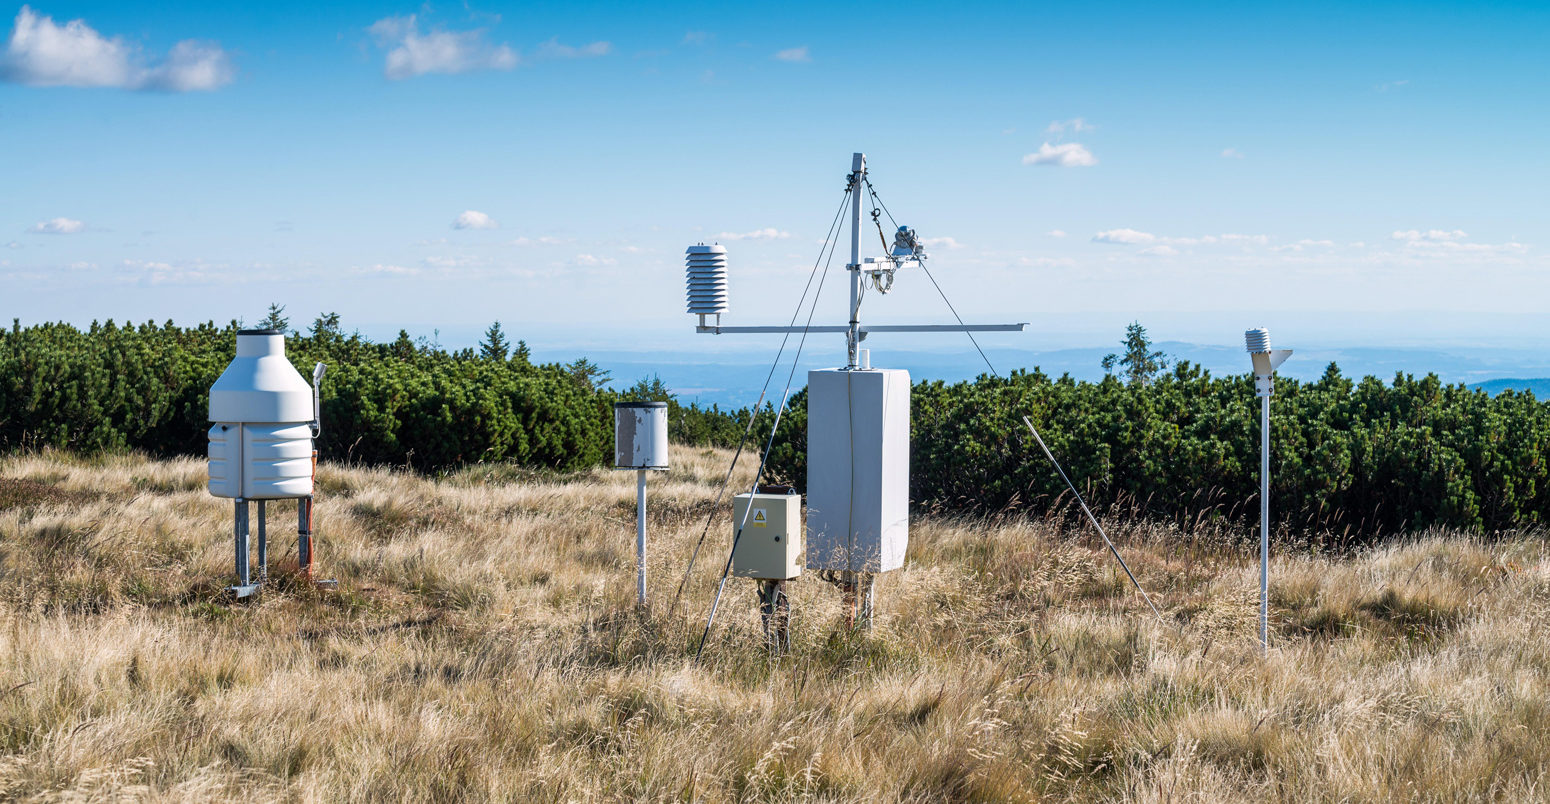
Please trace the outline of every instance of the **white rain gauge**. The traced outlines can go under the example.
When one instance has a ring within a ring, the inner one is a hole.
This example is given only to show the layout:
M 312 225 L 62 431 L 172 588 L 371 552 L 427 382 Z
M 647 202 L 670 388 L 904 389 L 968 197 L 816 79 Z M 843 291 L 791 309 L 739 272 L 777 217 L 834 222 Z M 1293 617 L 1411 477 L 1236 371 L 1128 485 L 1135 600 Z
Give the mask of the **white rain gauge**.
M 861 345 L 871 333 L 914 333 L 1023 331 L 1028 323 L 882 325 L 861 323 L 860 309 L 864 282 L 887 294 L 898 268 L 923 267 L 928 256 L 912 228 L 898 226 L 890 252 L 876 258 L 861 256 L 862 195 L 869 187 L 864 153 L 853 154 L 848 183 L 850 198 L 849 323 L 802 326 L 724 326 L 720 317 L 729 310 L 726 248 L 719 245 L 698 245 L 687 248 L 687 311 L 698 316 L 696 332 L 706 334 L 772 334 L 843 333 L 847 341 L 847 365 L 808 372 L 806 568 L 841 587 L 848 624 L 869 625 L 873 609 L 875 575 L 902 567 L 908 544 L 910 377 L 907 370 L 875 368 Z M 800 534 L 801 498 L 765 494 L 762 488 L 736 498 L 732 566 L 737 576 L 759 579 L 767 627 L 773 608 L 783 604 L 783 584 L 802 568 L 794 558 L 801 547 L 790 543 Z M 769 521 L 752 522 L 748 511 L 762 511 Z M 775 536 L 788 534 L 783 545 Z
M 228 590 L 239 599 L 258 593 L 268 576 L 266 504 L 271 500 L 296 499 L 298 514 L 298 563 L 303 577 L 310 581 L 313 561 L 312 508 L 317 455 L 314 444 L 321 431 L 319 386 L 326 368 L 322 363 L 315 364 L 310 387 L 285 356 L 283 332 L 273 329 L 237 331 L 235 357 L 209 391 L 208 470 L 208 490 L 214 496 L 234 499 L 235 509 L 234 537 L 236 583 Z M 256 502 L 258 574 L 254 579 L 250 564 L 249 502 Z

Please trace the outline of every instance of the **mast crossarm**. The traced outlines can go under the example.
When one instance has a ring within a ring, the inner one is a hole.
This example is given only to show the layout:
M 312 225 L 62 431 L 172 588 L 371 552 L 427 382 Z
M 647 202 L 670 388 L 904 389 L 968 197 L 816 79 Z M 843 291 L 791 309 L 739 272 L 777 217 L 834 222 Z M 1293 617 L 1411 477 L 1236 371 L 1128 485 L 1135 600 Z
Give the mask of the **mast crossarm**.
M 860 325 L 859 330 L 864 333 L 877 332 L 979 332 L 1024 331 L 1029 323 L 1011 323 L 1007 324 L 970 324 L 966 325 L 950 324 L 906 325 Z M 726 326 L 709 325 L 696 327 L 696 332 L 702 334 L 799 334 L 804 332 L 813 333 L 847 333 L 850 328 L 844 325 L 800 327 L 776 326 Z

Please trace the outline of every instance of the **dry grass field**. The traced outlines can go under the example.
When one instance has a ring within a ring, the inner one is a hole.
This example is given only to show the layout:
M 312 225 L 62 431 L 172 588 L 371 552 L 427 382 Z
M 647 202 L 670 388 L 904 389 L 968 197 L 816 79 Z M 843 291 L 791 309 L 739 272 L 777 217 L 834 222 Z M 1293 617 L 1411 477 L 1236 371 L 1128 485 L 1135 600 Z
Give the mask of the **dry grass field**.
M 633 475 L 602 471 L 567 478 L 482 467 L 437 481 L 399 472 L 323 466 L 317 512 L 321 573 L 341 579 L 338 592 L 317 592 L 294 578 L 294 506 L 274 505 L 273 585 L 257 603 L 234 606 L 221 596 L 231 570 L 230 505 L 205 493 L 202 462 L 46 454 L 0 458 L 0 800 L 400 800 L 1237 801 L 1550 800 L 1550 562 L 1540 533 L 1484 540 L 1438 533 L 1356 554 L 1279 556 L 1273 577 L 1273 651 L 1261 660 L 1254 638 L 1257 560 L 1219 535 L 1113 522 L 1116 538 L 1166 616 L 1156 621 L 1086 530 L 1044 522 L 917 521 L 907 567 L 879 581 L 877 627 L 853 634 L 841 627 L 837 590 L 812 578 L 794 584 L 793 651 L 773 659 L 763 651 L 751 581 L 730 581 L 717 632 L 698 666 L 690 659 L 729 536 L 723 513 L 676 617 L 665 609 L 730 455 L 679 447 L 674 470 L 651 483 L 652 609 L 633 606 Z

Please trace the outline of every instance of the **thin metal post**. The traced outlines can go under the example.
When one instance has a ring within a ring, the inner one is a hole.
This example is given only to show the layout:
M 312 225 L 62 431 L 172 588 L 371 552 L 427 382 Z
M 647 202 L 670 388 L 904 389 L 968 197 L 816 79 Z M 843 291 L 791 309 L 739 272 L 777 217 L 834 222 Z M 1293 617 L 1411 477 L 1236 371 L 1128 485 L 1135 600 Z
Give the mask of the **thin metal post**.
M 304 577 L 310 579 L 312 560 L 312 511 L 313 497 L 308 496 L 298 499 L 298 523 L 297 527 L 298 539 L 298 559 L 299 567 Z
M 851 257 L 847 268 L 850 279 L 850 318 L 847 336 L 848 354 L 848 367 L 853 369 L 857 367 L 857 352 L 861 335 L 859 328 L 859 310 L 862 279 L 860 269 L 860 253 L 861 201 L 863 177 L 865 173 L 865 154 L 855 153 L 853 157 L 852 172 Z
M 239 498 L 235 502 L 235 517 L 234 521 L 235 537 L 235 570 L 240 586 L 246 586 L 250 583 L 249 560 L 249 529 L 247 500 Z
M 257 545 L 259 569 L 259 584 L 267 582 L 267 544 L 266 521 L 266 501 L 260 499 L 257 503 Z
M 637 580 L 638 604 L 644 607 L 647 603 L 646 565 L 646 470 L 637 470 Z
M 1268 590 L 1270 451 L 1269 431 L 1270 421 L 1270 396 L 1262 396 L 1261 435 L 1262 458 L 1261 463 L 1261 511 L 1260 638 L 1262 645 L 1262 655 L 1268 656 Z

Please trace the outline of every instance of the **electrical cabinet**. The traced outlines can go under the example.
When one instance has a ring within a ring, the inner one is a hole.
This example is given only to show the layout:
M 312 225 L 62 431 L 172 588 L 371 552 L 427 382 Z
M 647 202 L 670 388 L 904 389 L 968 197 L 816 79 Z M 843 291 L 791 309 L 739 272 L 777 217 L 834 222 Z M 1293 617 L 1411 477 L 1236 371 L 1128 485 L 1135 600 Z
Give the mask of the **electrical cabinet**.
M 801 529 L 802 521 L 801 496 L 797 494 L 755 494 L 743 493 L 734 498 L 733 519 L 734 536 L 740 523 L 744 527 L 733 552 L 732 573 L 735 577 L 781 580 L 795 578 L 801 575 Z
M 910 380 L 908 371 L 895 369 L 828 369 L 808 372 L 807 515 L 806 566 L 811 569 L 880 573 L 902 566 L 908 543 Z

